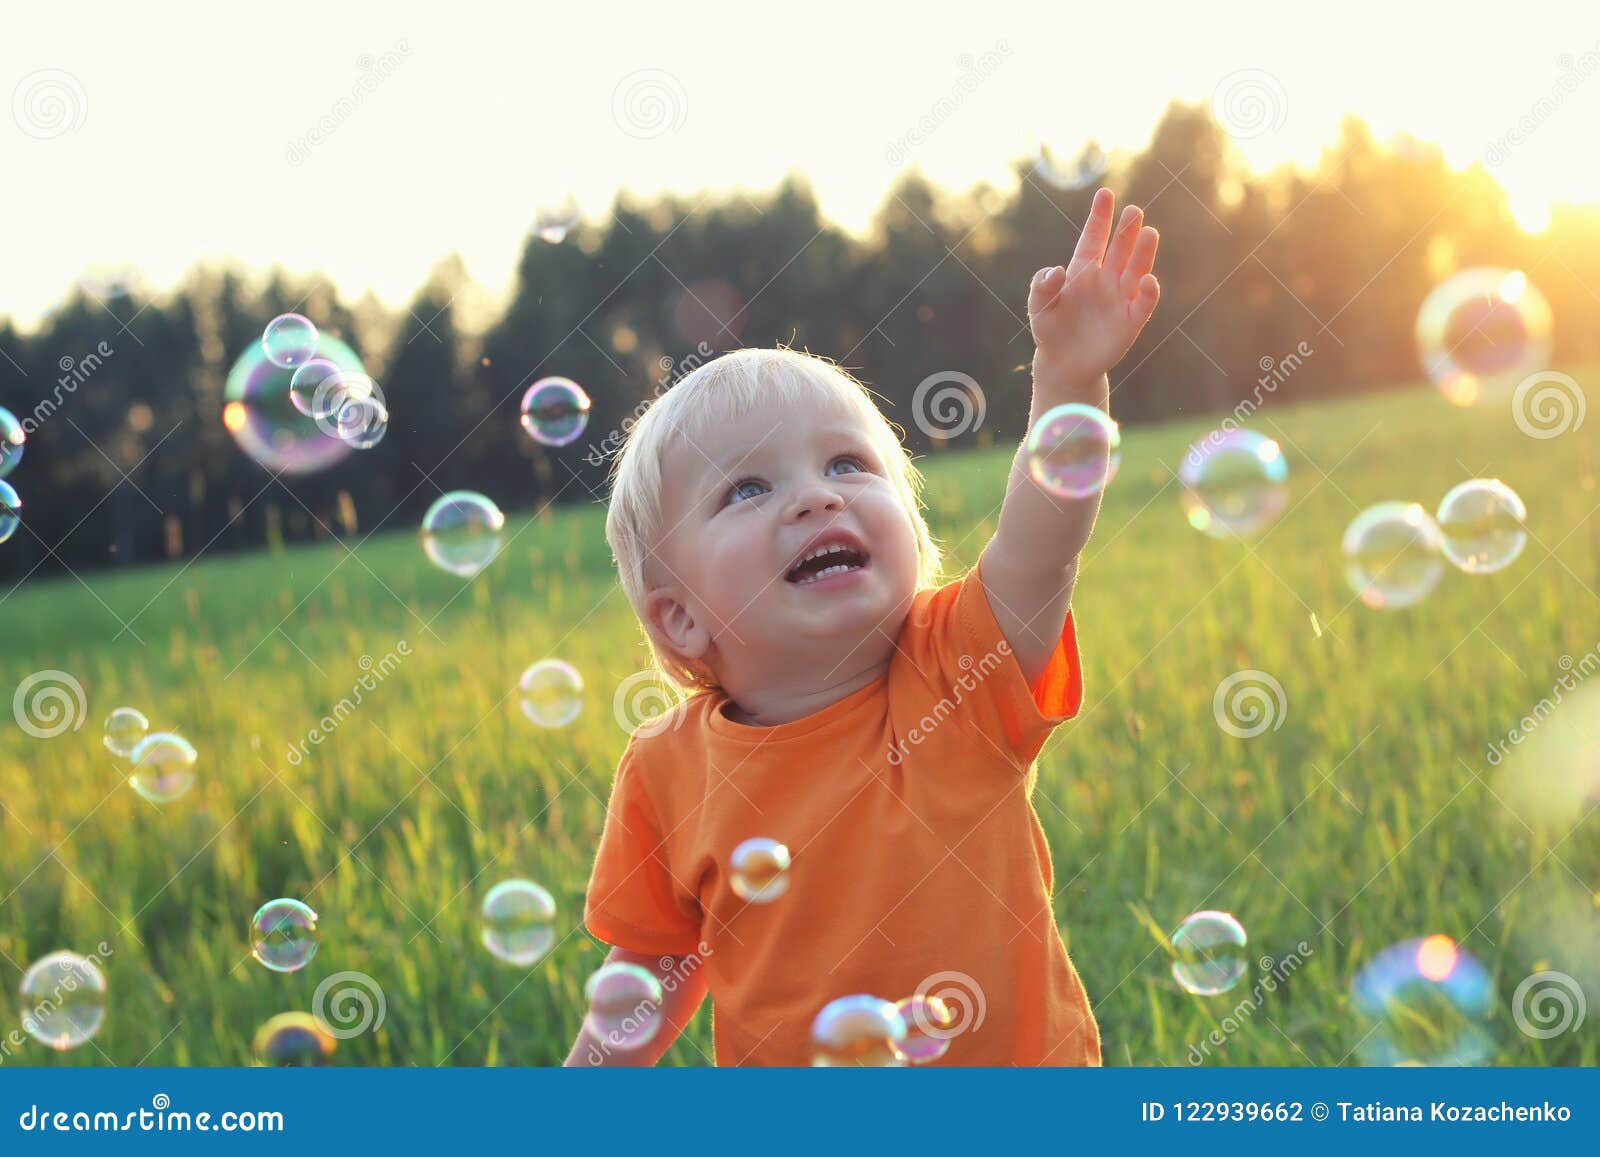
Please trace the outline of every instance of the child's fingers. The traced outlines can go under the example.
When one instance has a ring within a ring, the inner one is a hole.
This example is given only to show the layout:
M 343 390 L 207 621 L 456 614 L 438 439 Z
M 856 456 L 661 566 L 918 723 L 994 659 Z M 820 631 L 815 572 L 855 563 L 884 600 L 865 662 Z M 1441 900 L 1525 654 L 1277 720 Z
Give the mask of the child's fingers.
M 1159 240 L 1159 233 L 1154 227 L 1146 226 L 1139 232 L 1126 267 L 1120 280 L 1120 288 L 1125 299 L 1132 298 L 1141 287 L 1142 279 L 1152 271 Z
M 1148 322 L 1159 300 L 1160 294 L 1159 282 L 1153 274 L 1145 274 L 1140 282 L 1131 309 L 1131 313 L 1139 328 Z
M 1050 306 L 1058 296 L 1064 280 L 1064 269 L 1058 265 L 1038 270 L 1031 283 L 1027 310 L 1030 318 Z
M 1124 209 L 1119 225 L 1105 259 L 1104 268 L 1119 274 L 1127 262 L 1139 233 L 1143 220 L 1142 210 L 1133 205 L 1128 205 Z
M 1095 195 L 1089 217 L 1075 249 L 1072 262 L 1075 266 L 1081 263 L 1100 265 L 1111 230 L 1112 213 L 1114 205 L 1114 196 L 1109 189 L 1101 187 Z

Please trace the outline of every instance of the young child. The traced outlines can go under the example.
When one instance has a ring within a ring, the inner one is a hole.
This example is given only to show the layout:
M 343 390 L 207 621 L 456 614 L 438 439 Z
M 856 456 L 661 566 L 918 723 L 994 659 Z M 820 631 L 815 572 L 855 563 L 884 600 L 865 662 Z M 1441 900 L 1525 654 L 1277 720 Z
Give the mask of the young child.
M 690 373 L 641 417 L 619 455 L 606 529 L 624 588 L 662 671 L 694 694 L 632 735 L 620 762 L 586 899 L 586 928 L 613 948 L 607 960 L 640 964 L 664 981 L 660 1031 L 641 1049 L 584 1024 L 567 1064 L 654 1065 L 711 993 L 716 1064 L 810 1065 L 812 1021 L 830 1000 L 856 993 L 896 1000 L 921 992 L 953 994 L 951 1021 L 922 1024 L 949 1044 L 939 1064 L 1098 1065 L 1101 1041 L 1085 992 L 1053 920 L 1051 857 L 1031 801 L 1038 752 L 1053 729 L 1080 709 L 1082 684 L 1070 599 L 1100 499 L 1057 499 L 1032 482 L 1022 449 L 1014 460 L 996 532 L 967 576 L 938 587 L 939 553 L 919 508 L 920 478 L 893 430 L 859 383 L 830 363 L 792 351 L 746 349 L 727 354 Z M 1029 426 L 1062 402 L 1109 407 L 1108 371 L 1126 353 L 1157 305 L 1156 231 L 1129 205 L 1112 237 L 1113 195 L 1101 188 L 1069 265 L 1037 272 L 1026 304 L 1036 347 Z M 765 903 L 742 899 L 730 883 L 730 853 L 752 836 L 780 841 L 792 855 L 786 891 Z M 821 547 L 836 548 L 826 564 L 806 561 Z

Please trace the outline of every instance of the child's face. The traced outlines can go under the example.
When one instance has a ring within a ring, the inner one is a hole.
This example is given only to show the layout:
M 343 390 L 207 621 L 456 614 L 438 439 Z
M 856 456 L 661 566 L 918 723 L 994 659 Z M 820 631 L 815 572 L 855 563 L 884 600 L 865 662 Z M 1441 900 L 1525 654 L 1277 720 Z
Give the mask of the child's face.
M 670 449 L 663 463 L 663 512 L 667 534 L 650 559 L 652 591 L 647 612 L 679 653 L 708 662 L 732 698 L 740 688 L 799 687 L 818 691 L 886 661 L 915 594 L 918 566 L 915 526 L 856 415 L 821 394 L 801 407 L 758 409 L 740 419 L 720 423 L 696 443 L 684 438 Z M 818 536 L 846 541 L 855 551 L 834 556 L 849 571 L 803 583 L 811 568 L 793 569 Z

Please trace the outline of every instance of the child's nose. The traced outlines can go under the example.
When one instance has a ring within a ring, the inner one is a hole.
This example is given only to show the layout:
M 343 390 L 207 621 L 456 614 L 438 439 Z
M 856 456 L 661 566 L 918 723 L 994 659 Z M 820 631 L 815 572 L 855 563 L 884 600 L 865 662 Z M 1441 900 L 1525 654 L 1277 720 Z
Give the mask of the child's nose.
M 835 489 L 819 484 L 812 484 L 797 494 L 788 515 L 793 519 L 824 511 L 841 511 L 844 507 L 843 497 Z

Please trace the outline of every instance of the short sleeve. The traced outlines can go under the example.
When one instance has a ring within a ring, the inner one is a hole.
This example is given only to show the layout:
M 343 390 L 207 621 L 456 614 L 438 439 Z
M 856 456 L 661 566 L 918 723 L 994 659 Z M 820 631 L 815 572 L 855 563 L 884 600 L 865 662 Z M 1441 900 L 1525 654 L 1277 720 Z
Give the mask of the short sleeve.
M 618 767 L 586 896 L 585 925 L 596 938 L 615 946 L 641 953 L 685 954 L 696 950 L 700 942 L 700 924 L 696 902 L 675 885 L 667 854 L 664 832 L 658 811 L 644 784 L 632 741 Z
M 908 653 L 945 699 L 932 710 L 936 718 L 942 709 L 990 742 L 1021 770 L 1031 767 L 1051 732 L 1081 710 L 1083 683 L 1074 616 L 1070 608 L 1047 667 L 1030 687 L 992 610 L 981 576 L 982 558 L 964 577 L 933 593 L 920 596 L 910 624 Z

